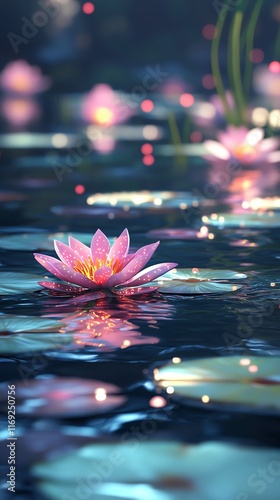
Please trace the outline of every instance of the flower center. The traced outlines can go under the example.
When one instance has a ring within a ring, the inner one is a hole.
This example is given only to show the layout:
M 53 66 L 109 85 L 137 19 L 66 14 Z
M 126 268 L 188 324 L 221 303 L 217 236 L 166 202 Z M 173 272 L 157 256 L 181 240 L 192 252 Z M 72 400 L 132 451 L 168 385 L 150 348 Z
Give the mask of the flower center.
M 248 144 L 242 144 L 240 145 L 235 147 L 233 151 L 235 156 L 239 159 L 245 161 L 250 161 L 257 157 L 257 151 L 255 147 Z
M 93 117 L 94 121 L 101 125 L 109 125 L 112 123 L 114 116 L 112 110 L 106 107 L 100 107 L 95 110 L 94 109 Z
M 100 283 L 100 279 L 96 280 L 95 273 L 100 270 L 106 268 L 106 281 L 110 275 L 115 274 L 121 271 L 123 266 L 122 260 L 118 259 L 113 260 L 105 258 L 106 259 L 98 259 L 98 258 L 94 261 L 91 256 L 86 259 L 82 260 L 77 260 L 72 269 L 82 274 L 91 280 L 99 284 L 103 284 L 103 279 Z

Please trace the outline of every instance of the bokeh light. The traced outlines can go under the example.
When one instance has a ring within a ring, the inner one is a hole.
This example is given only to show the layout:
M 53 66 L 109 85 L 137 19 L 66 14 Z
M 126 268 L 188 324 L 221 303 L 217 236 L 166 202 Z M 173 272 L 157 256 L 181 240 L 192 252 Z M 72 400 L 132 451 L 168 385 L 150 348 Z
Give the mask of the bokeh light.
M 264 53 L 263 50 L 256 48 L 252 50 L 251 50 L 249 54 L 249 57 L 250 61 L 256 64 L 257 64 L 263 61 L 264 57 Z
M 190 135 L 190 141 L 194 143 L 198 143 L 202 141 L 202 136 L 201 132 L 197 131 L 193 131 Z
M 93 13 L 95 9 L 94 3 L 93 5 L 91 2 L 87 2 L 83 4 L 82 9 L 85 14 L 89 15 Z
M 210 90 L 214 89 L 215 87 L 215 83 L 214 78 L 212 74 L 207 74 L 203 76 L 202 80 L 202 84 L 205 89 Z
M 273 73 L 280 73 L 280 62 L 276 61 L 272 61 L 269 65 L 269 70 Z
M 75 186 L 75 193 L 79 195 L 83 194 L 85 191 L 85 187 L 81 184 L 79 184 Z
M 181 95 L 179 101 L 182 106 L 187 108 L 193 105 L 193 104 L 195 100 L 193 95 L 188 93 L 186 93 Z
M 153 146 L 150 144 L 148 143 L 146 143 L 142 145 L 141 150 L 142 154 L 145 155 L 151 155 L 153 152 Z
M 154 106 L 153 102 L 149 99 L 145 99 L 141 104 L 141 107 L 142 111 L 148 113 L 152 111 L 154 107 Z
M 217 29 L 215 25 L 211 24 L 208 24 L 204 26 L 202 30 L 203 37 L 208 40 L 210 40 L 214 39 L 217 33 Z
M 154 156 L 152 155 L 145 155 L 142 160 L 145 165 L 148 166 L 150 166 L 154 163 L 155 159 L 154 161 Z

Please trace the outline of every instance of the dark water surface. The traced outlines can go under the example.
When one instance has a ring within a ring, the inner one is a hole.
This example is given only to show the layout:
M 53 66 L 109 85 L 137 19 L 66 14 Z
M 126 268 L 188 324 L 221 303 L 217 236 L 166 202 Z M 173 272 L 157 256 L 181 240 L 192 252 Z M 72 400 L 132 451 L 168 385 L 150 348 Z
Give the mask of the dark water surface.
M 166 407 L 153 409 L 149 402 L 156 393 L 151 381 L 152 368 L 176 357 L 186 360 L 206 357 L 239 355 L 274 356 L 280 354 L 279 309 L 279 279 L 280 237 L 279 228 L 263 228 L 254 229 L 208 228 L 215 235 L 214 239 L 197 239 L 190 241 L 179 239 L 163 239 L 150 264 L 168 261 L 178 262 L 180 268 L 199 268 L 228 269 L 247 274 L 248 278 L 237 283 L 243 285 L 239 290 L 226 294 L 188 295 L 155 294 L 124 298 L 108 297 L 79 304 L 68 303 L 69 297 L 42 290 L 26 294 L 1 295 L 1 314 L 34 316 L 66 321 L 66 332 L 74 336 L 74 341 L 68 345 L 43 351 L 1 354 L 1 382 L 17 381 L 48 380 L 47 376 L 84 378 L 116 384 L 127 398 L 123 404 L 95 415 L 89 410 L 87 414 L 72 416 L 73 407 L 62 416 L 57 416 L 55 399 L 47 416 L 36 413 L 36 406 L 25 415 L 17 413 L 18 459 L 17 498 L 37 498 L 29 472 L 29 465 L 52 450 L 51 433 L 64 433 L 70 427 L 81 443 L 95 436 L 123 436 L 125 432 L 133 433 L 136 427 L 144 440 L 150 438 L 149 429 L 153 438 L 162 437 L 197 443 L 207 440 L 223 440 L 258 445 L 280 446 L 279 417 L 236 407 L 228 408 L 222 404 L 211 407 L 183 405 L 167 397 Z M 109 237 L 117 237 L 125 226 L 129 228 L 133 249 L 157 240 L 146 235 L 150 229 L 200 227 L 202 215 L 232 209 L 222 200 L 224 193 L 212 200 L 212 206 L 192 209 L 191 214 L 178 208 L 144 210 L 136 207 L 125 213 L 112 210 L 113 218 L 108 218 L 109 210 L 85 213 L 87 196 L 96 192 L 121 190 L 125 172 L 125 190 L 146 189 L 173 189 L 193 192 L 193 188 L 203 190 L 202 173 L 207 171 L 207 165 L 201 162 L 191 163 L 175 177 L 173 169 L 165 157 L 150 170 L 135 163 L 112 167 L 108 165 L 82 166 L 78 173 L 72 172 L 60 184 L 51 170 L 40 165 L 30 168 L 19 166 L 19 157 L 6 153 L 3 175 L 3 190 L 12 190 L 25 196 L 26 200 L 1 201 L 1 235 L 44 232 L 52 233 L 73 231 L 93 234 L 98 227 Z M 44 276 L 45 272 L 34 259 L 32 250 L 0 250 L 0 271 L 22 272 Z M 79 196 L 74 193 L 75 184 L 85 184 L 85 194 Z M 2 402 L 1 424 L 4 430 L 6 425 L 5 406 Z M 90 340 L 87 332 L 89 328 L 100 335 L 101 344 L 93 333 Z M 5 473 L 6 455 L 2 455 L 2 469 Z M 54 251 L 42 250 L 46 254 L 54 256 Z M 153 422 L 150 426 L 146 425 L 144 432 L 143 422 Z M 58 332 L 43 334 L 54 337 Z M 35 440 L 41 441 L 41 446 L 35 446 Z

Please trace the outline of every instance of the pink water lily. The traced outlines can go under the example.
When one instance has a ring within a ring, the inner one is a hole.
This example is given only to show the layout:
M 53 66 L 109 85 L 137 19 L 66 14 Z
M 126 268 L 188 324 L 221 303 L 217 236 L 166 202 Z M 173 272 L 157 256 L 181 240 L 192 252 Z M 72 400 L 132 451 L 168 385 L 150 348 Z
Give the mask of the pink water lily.
M 46 255 L 35 253 L 35 259 L 50 272 L 68 283 L 61 283 L 45 281 L 39 282 L 40 286 L 54 290 L 73 293 L 89 290 L 112 289 L 116 294 L 131 295 L 154 291 L 158 287 L 141 287 L 177 266 L 177 263 L 164 263 L 151 266 L 143 270 L 144 267 L 151 258 L 159 244 L 159 241 L 142 247 L 134 253 L 129 254 L 129 233 L 126 228 L 117 239 L 112 246 L 102 231 L 98 229 L 92 239 L 90 248 L 71 236 L 69 238 L 69 246 L 54 239 L 55 250 L 60 260 Z M 71 284 L 79 285 L 73 287 Z
M 26 60 L 17 60 L 7 64 L 0 75 L 0 85 L 4 90 L 13 94 L 22 95 L 33 95 L 47 90 L 51 85 L 51 81 L 49 77 L 43 76 L 40 68 L 36 66 L 31 66 Z
M 207 151 L 212 156 L 209 159 L 215 160 L 221 162 L 226 162 L 233 159 L 244 165 L 247 164 L 254 164 L 262 162 L 273 163 L 278 162 L 280 158 L 280 154 L 276 151 L 279 145 L 279 138 L 270 138 L 264 139 L 264 129 L 256 128 L 249 130 L 245 127 L 237 127 L 229 126 L 226 131 L 217 133 L 219 141 L 208 140 L 204 142 L 205 147 Z

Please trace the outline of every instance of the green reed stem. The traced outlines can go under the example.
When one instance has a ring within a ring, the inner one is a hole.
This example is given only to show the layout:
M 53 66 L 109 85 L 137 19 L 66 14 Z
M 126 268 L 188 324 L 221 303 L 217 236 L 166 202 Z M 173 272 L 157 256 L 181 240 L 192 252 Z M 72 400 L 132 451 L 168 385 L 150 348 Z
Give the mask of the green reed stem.
M 245 113 L 246 105 L 244 97 L 241 74 L 240 55 L 240 39 L 242 23 L 244 15 L 242 11 L 237 11 L 234 16 L 232 30 L 232 40 L 230 44 L 231 53 L 232 69 L 233 88 L 234 92 L 235 101 L 237 108 L 237 113 L 239 125 L 240 124 L 245 122 Z
M 186 158 L 182 153 L 181 149 L 182 143 L 180 134 L 175 115 L 173 112 L 170 112 L 168 116 L 168 121 L 171 137 L 172 142 L 175 147 L 175 154 L 179 164 L 181 165 L 185 165 L 186 163 Z
M 231 124 L 232 121 L 232 114 L 229 106 L 227 101 L 224 87 L 221 74 L 219 60 L 219 49 L 221 37 L 225 22 L 228 11 L 228 6 L 226 2 L 221 12 L 216 25 L 216 35 L 213 39 L 211 46 L 211 61 L 212 73 L 214 78 L 216 90 L 219 97 L 223 105 L 226 121 Z
M 274 56 L 275 60 L 279 60 L 280 58 L 280 24 L 278 28 L 276 38 L 274 50 Z
M 244 91 L 245 97 L 248 101 L 251 85 L 253 65 L 250 59 L 250 54 L 253 49 L 254 45 L 254 38 L 256 25 L 258 20 L 263 3 L 263 0 L 256 0 L 256 2 L 247 28 L 246 35 L 246 61 L 244 79 Z
M 232 47 L 234 45 L 233 30 L 234 24 L 232 21 L 230 28 L 228 40 L 227 53 L 227 68 L 229 84 L 229 88 L 232 89 L 233 94 L 234 92 L 234 81 L 233 68 Z M 232 122 L 234 125 L 238 124 L 238 113 L 236 109 L 232 112 Z

